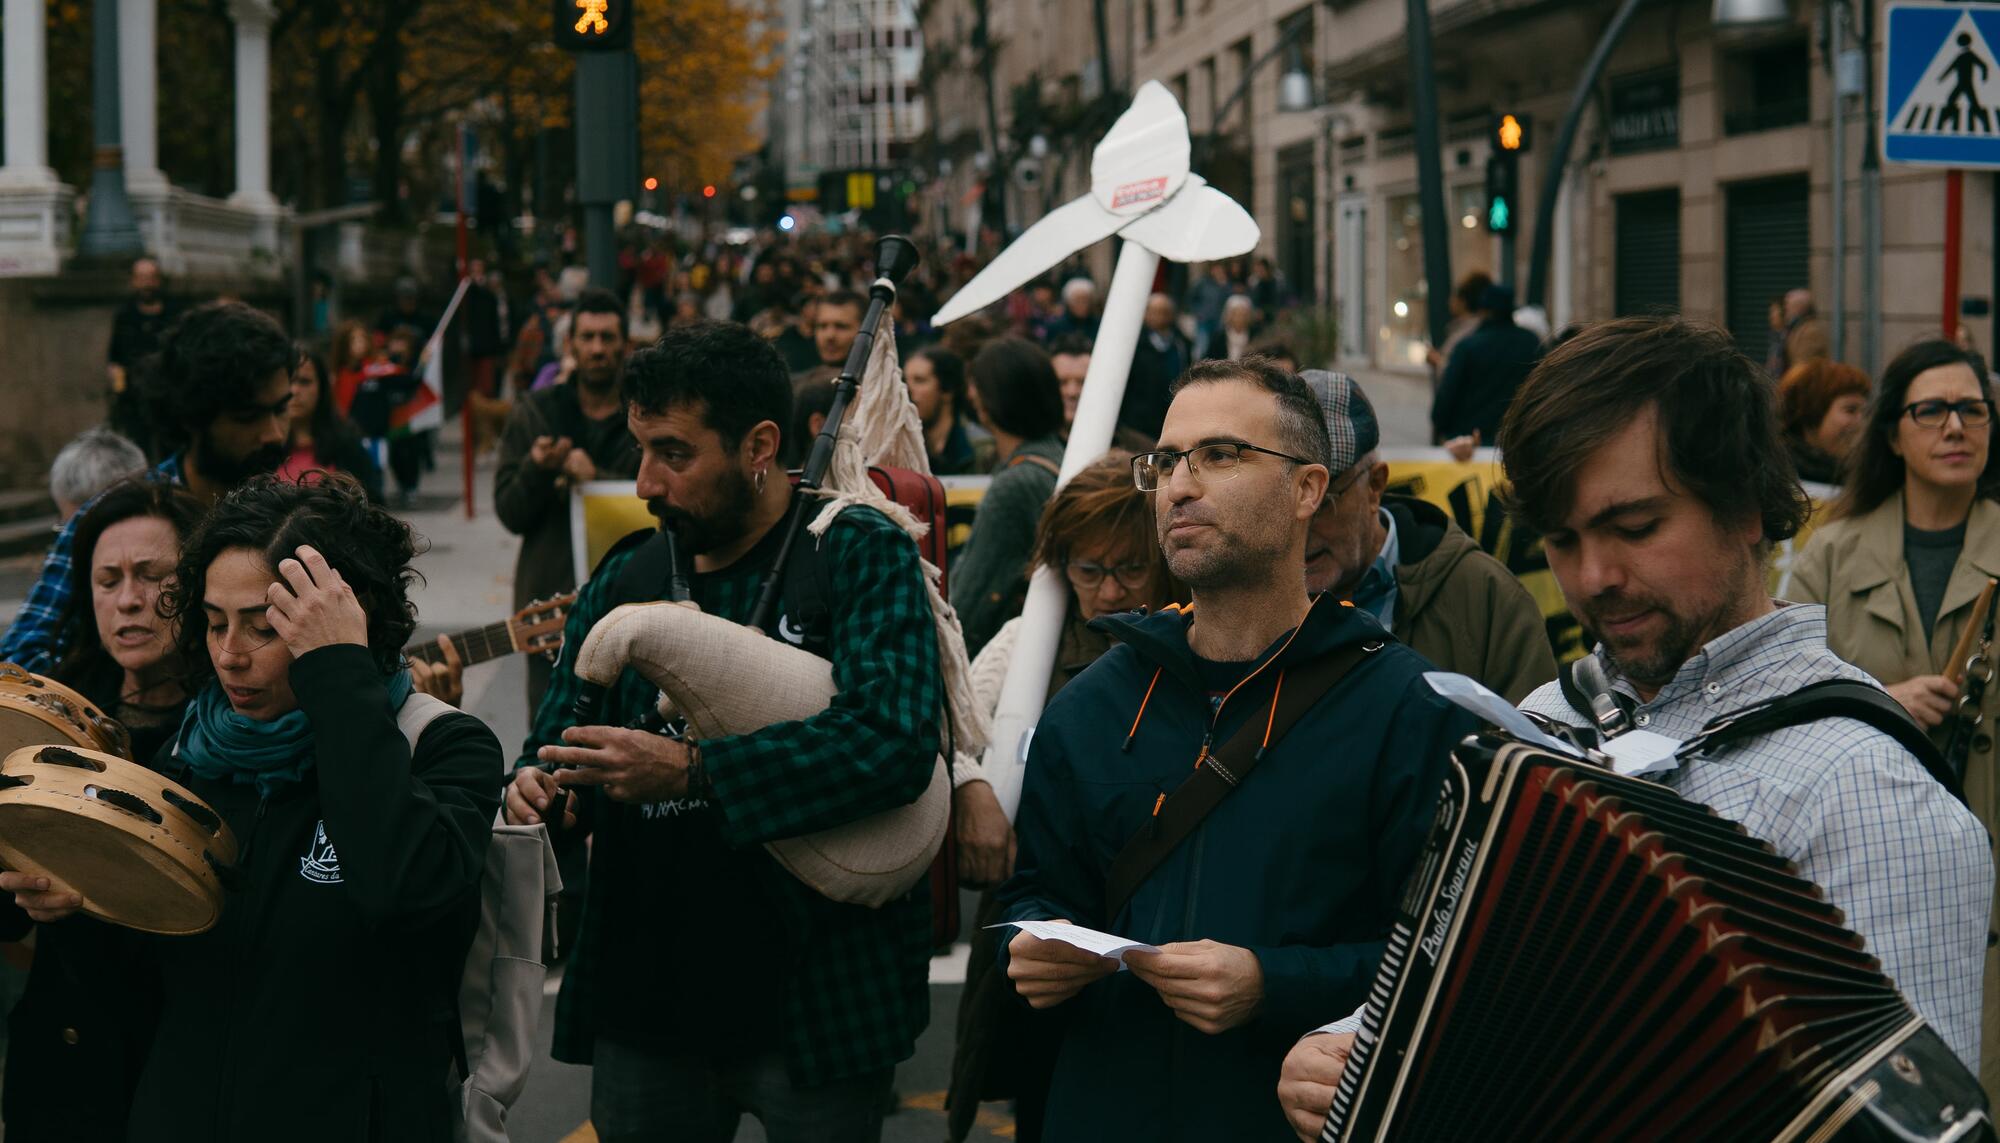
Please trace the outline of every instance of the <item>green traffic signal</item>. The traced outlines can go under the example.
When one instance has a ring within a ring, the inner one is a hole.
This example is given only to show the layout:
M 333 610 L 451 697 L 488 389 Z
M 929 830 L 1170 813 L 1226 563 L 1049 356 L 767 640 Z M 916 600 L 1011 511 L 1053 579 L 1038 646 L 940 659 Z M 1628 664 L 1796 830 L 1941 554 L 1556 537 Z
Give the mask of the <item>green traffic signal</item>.
M 1511 211 L 1507 200 L 1502 197 L 1495 197 L 1489 205 L 1487 224 L 1489 230 L 1497 233 L 1506 232 L 1511 227 Z

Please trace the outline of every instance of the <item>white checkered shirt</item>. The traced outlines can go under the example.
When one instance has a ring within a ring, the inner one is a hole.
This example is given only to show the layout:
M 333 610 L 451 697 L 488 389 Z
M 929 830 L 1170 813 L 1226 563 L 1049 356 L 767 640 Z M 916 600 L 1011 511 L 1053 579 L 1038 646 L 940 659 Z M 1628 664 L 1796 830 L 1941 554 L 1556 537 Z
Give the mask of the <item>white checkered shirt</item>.
M 1802 876 L 1820 885 L 1910 1002 L 1975 1074 L 1979 1069 L 1982 976 L 1994 875 L 1986 835 L 1978 820 L 1891 738 L 1854 719 L 1830 719 L 1757 736 L 1655 778 L 1689 801 L 1709 806 L 1796 863 Z M 1716 716 L 1829 679 L 1875 680 L 1835 656 L 1827 646 L 1824 607 L 1790 604 L 1711 641 L 1651 701 L 1636 708 L 1636 725 L 1679 740 L 1692 737 Z M 1552 681 L 1529 695 L 1520 708 L 1571 725 L 1587 725 Z M 1360 1024 L 1358 1013 L 1322 1030 L 1354 1031 Z M 1635 689 L 1613 672 L 1614 688 L 1637 700 Z

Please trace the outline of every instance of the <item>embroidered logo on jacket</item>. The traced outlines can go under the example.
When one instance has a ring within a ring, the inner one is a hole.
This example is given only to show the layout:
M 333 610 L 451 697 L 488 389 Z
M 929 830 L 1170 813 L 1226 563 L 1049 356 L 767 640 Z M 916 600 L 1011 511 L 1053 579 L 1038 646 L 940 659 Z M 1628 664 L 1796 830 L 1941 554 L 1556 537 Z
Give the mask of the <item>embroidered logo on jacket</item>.
M 324 821 L 316 823 L 314 834 L 307 854 L 301 858 L 301 875 L 309 881 L 322 884 L 337 884 L 343 881 L 338 856 L 334 846 L 327 836 Z
M 779 628 L 779 634 L 787 642 L 795 646 L 803 646 L 806 636 L 806 631 L 801 627 L 788 614 L 780 617 Z

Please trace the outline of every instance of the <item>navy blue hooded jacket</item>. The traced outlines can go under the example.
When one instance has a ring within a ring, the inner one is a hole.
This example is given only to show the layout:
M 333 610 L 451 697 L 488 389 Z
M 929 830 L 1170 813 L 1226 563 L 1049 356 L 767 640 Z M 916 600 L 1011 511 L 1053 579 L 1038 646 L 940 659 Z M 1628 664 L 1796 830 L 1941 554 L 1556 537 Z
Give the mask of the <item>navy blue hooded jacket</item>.
M 1127 971 L 1093 983 L 1060 1009 L 1069 1019 L 1046 1115 L 1047 1140 L 1294 1140 L 1274 1095 L 1282 1059 L 1299 1035 L 1353 1011 L 1366 996 L 1407 876 L 1424 844 L 1452 745 L 1479 728 L 1476 719 L 1436 695 L 1420 676 L 1430 665 L 1388 636 L 1369 614 L 1322 596 L 1298 629 L 1267 651 L 1253 673 L 1213 707 L 1186 639 L 1191 610 L 1103 617 L 1092 624 L 1121 642 L 1057 694 L 1034 732 L 1019 815 L 1017 874 L 1000 890 L 1008 920 L 1062 918 L 1154 945 L 1207 939 L 1255 951 L 1264 977 L 1264 1001 L 1252 1021 L 1217 1036 L 1180 1022 L 1151 988 Z M 1208 735 L 1217 749 L 1242 725 L 1262 734 L 1280 672 L 1351 643 L 1385 641 L 1298 721 L 1257 767 L 1147 879 L 1117 916 L 1104 916 L 1105 877 L 1115 856 L 1147 821 L 1157 801 L 1187 778 Z

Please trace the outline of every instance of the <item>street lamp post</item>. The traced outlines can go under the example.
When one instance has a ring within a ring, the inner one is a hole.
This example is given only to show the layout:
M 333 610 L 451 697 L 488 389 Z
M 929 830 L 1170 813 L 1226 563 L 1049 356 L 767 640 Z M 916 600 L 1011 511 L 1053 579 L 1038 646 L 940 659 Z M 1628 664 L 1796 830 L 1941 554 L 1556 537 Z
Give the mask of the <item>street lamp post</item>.
M 1290 55 L 1287 70 L 1281 78 L 1279 88 L 1279 110 L 1283 113 L 1310 113 L 1319 115 L 1322 172 L 1326 183 L 1324 199 L 1326 207 L 1319 246 L 1323 260 L 1323 291 L 1319 302 L 1330 309 L 1334 304 L 1336 291 L 1335 256 L 1336 204 L 1339 194 L 1336 158 L 1336 131 L 1352 126 L 1352 121 L 1331 103 L 1320 100 L 1314 79 L 1305 66 L 1301 54 L 1294 48 Z
M 85 228 L 79 237 L 78 253 L 81 257 L 106 260 L 135 257 L 145 251 L 125 185 L 120 108 L 118 29 L 118 0 L 93 0 L 93 91 L 94 155 L 92 183 Z
M 1450 319 L 1449 300 L 1451 289 L 1450 262 L 1446 224 L 1436 94 L 1427 0 L 1407 0 L 1407 34 L 1412 82 L 1412 114 L 1418 173 L 1429 337 L 1432 345 L 1442 345 L 1446 339 Z
M 1553 248 L 1553 226 L 1557 203 L 1570 152 L 1580 121 L 1611 54 L 1637 9 L 1646 0 L 1623 0 L 1590 56 L 1573 92 L 1571 101 L 1551 147 L 1545 175 L 1539 188 L 1525 305 L 1539 307 L 1545 304 L 1548 270 Z M 1720 0 L 1719 6 L 1731 0 Z

